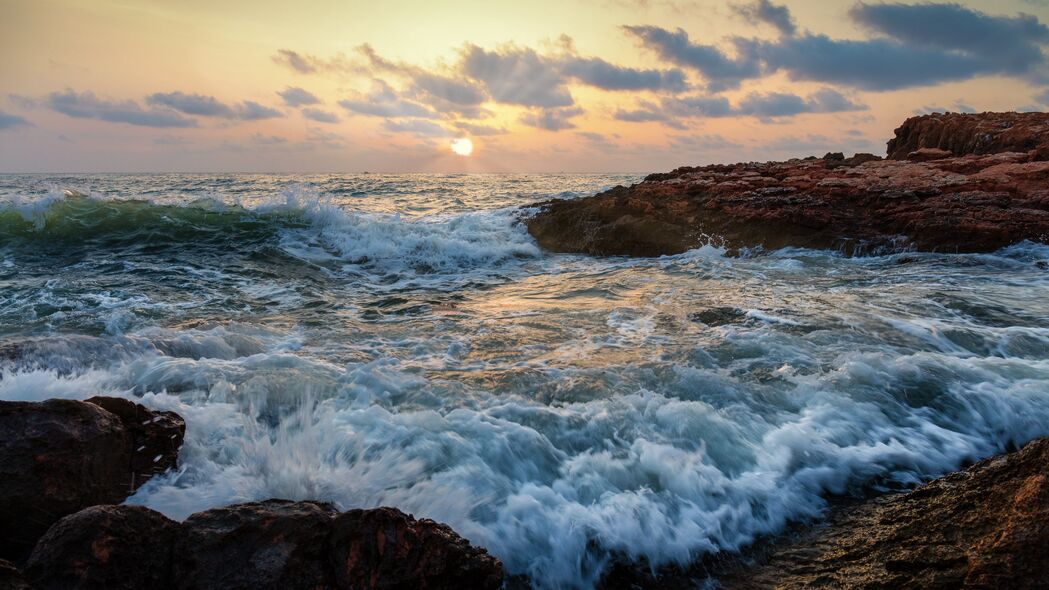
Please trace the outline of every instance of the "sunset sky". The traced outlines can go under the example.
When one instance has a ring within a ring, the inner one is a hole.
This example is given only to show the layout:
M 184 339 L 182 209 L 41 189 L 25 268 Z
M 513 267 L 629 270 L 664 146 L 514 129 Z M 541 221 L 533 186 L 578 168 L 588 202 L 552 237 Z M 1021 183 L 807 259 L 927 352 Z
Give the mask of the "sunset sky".
M 936 110 L 1041 110 L 1049 106 L 1049 0 L 908 4 L 822 0 L 717 2 L 644 0 L 416 1 L 349 2 L 237 0 L 0 0 L 0 171 L 519 172 L 650 172 L 687 164 L 776 159 L 835 151 L 882 153 L 893 128 L 908 115 Z M 456 155 L 449 144 L 464 136 L 474 143 L 472 156 Z

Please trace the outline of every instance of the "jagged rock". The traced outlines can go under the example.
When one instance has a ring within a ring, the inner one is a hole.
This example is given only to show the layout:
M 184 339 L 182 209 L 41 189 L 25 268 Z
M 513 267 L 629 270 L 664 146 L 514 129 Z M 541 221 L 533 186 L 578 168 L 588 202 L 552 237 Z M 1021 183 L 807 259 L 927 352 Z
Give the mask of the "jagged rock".
M 159 513 L 140 506 L 108 505 L 90 507 L 61 519 L 38 542 L 25 569 L 25 574 L 38 590 L 64 590 L 69 588 L 119 590 L 136 590 L 140 589 L 165 590 L 173 587 L 171 575 L 172 547 L 179 525 Z
M 64 588 L 118 590 L 140 588 L 157 590 L 224 589 L 278 590 L 375 589 L 414 588 L 435 590 L 468 588 L 495 589 L 503 584 L 503 570 L 499 561 L 455 534 L 448 526 L 429 520 L 417 520 L 393 508 L 353 510 L 340 514 L 329 503 L 271 500 L 204 511 L 191 516 L 183 523 L 176 523 L 151 510 L 133 506 L 95 506 L 62 519 L 48 531 L 35 548 L 24 573 L 41 590 Z
M 901 159 L 915 151 L 917 161 L 879 160 L 860 154 L 844 160 L 836 152 L 819 159 L 680 168 L 669 173 L 651 175 L 632 187 L 617 187 L 589 198 L 541 202 L 535 215 L 526 220 L 528 230 L 541 246 L 554 251 L 609 255 L 654 256 L 679 253 L 710 242 L 734 250 L 760 247 L 775 249 L 789 246 L 841 250 L 849 254 L 906 249 L 959 252 L 988 252 L 1022 240 L 1049 242 L 1049 164 L 1028 148 L 1034 134 L 1049 141 L 1049 124 L 1037 123 L 1049 119 L 1049 114 L 1031 118 L 1021 114 L 1024 132 L 1006 128 L 985 142 L 980 135 L 956 141 L 934 141 L 920 132 L 930 124 L 913 124 L 900 129 L 919 129 L 889 147 L 903 150 Z M 1006 114 L 965 115 L 978 123 L 973 129 L 995 128 Z M 1022 152 L 996 152 L 1009 147 L 1024 148 Z M 976 153 L 944 158 L 965 149 Z
M 43 402 L 0 402 L 0 496 L 4 501 L 0 506 L 0 557 L 21 561 L 50 526 L 64 516 L 93 505 L 120 503 L 146 479 L 141 468 L 142 445 L 149 449 L 152 439 L 165 439 L 169 447 L 155 463 L 150 455 L 150 474 L 174 466 L 184 430 L 184 422 L 174 414 L 153 412 L 130 402 L 108 398 L 94 398 L 96 403 L 67 400 L 50 400 Z M 101 403 L 116 409 L 120 415 L 103 408 Z
M 447 526 L 427 519 L 417 520 L 390 507 L 369 510 L 351 510 L 339 516 L 335 521 L 332 545 L 337 586 L 341 588 L 363 588 L 378 589 L 413 588 L 430 590 L 468 588 L 497 588 L 501 586 L 503 575 L 501 563 L 483 549 L 472 546 Z
M 721 582 L 726 589 L 751 590 L 770 588 L 838 588 L 880 590 L 915 588 L 930 589 L 989 589 L 1006 588 L 1020 590 L 1044 588 L 1049 576 L 1049 439 L 1040 439 L 1013 453 L 981 461 L 969 469 L 939 478 L 909 493 L 885 496 L 832 513 L 828 521 L 773 549 L 763 565 L 722 577 Z
M 154 475 L 162 473 L 177 466 L 178 453 L 185 435 L 185 421 L 174 412 L 153 411 L 141 405 L 122 398 L 104 397 L 93 397 L 86 400 L 118 416 L 132 438 L 132 455 L 130 465 L 132 489 L 137 489 Z
M 1044 160 L 1049 154 L 1049 113 L 1032 113 L 1003 112 L 974 114 L 952 113 L 937 113 L 909 118 L 895 131 L 895 137 L 887 143 L 887 151 L 889 159 L 901 160 L 908 159 L 908 155 L 923 148 L 941 149 L 956 157 L 971 154 L 978 155 L 1009 152 L 1032 152 L 1032 160 Z
M 331 504 L 271 500 L 214 509 L 192 515 L 185 522 L 175 546 L 174 580 L 178 589 L 214 588 L 253 590 L 267 588 L 286 590 L 333 588 L 333 579 L 328 557 L 328 543 L 336 510 Z

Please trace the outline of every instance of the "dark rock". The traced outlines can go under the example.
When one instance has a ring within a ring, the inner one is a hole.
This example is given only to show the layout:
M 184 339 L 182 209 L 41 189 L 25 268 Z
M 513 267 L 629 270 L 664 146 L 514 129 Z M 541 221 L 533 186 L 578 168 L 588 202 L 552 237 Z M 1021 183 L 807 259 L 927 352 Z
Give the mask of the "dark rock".
M 166 590 L 174 587 L 171 571 L 172 548 L 179 525 L 159 513 L 140 506 L 111 505 L 90 507 L 61 519 L 39 540 L 25 569 L 25 574 L 39 590 L 63 590 L 71 588 L 116 590 L 148 588 L 152 590 Z
M 138 405 L 131 414 L 135 416 L 133 424 L 97 404 L 70 400 L 49 400 L 41 403 L 0 401 L 0 496 L 4 501 L 0 506 L 0 557 L 22 562 L 38 539 L 58 519 L 89 506 L 122 502 L 144 479 L 136 468 L 136 440 L 177 436 L 168 443 L 176 448 L 182 443 L 182 420 L 170 413 L 157 414 Z M 131 402 L 111 402 L 104 398 L 94 398 L 115 408 L 130 411 Z M 174 453 L 167 453 L 161 465 L 174 466 Z M 162 419 L 147 424 L 154 416 Z
M 15 565 L 8 561 L 0 559 L 0 588 L 7 590 L 33 590 L 33 588 L 23 574 L 17 569 Z
M 824 159 L 679 168 L 669 173 L 649 175 L 645 181 L 630 187 L 617 187 L 589 198 L 541 202 L 535 215 L 526 220 L 528 230 L 541 246 L 554 251 L 607 255 L 653 256 L 676 254 L 709 243 L 730 249 L 800 247 L 841 250 L 847 254 L 910 250 L 985 253 L 1022 240 L 1049 242 L 1049 162 L 1035 161 L 1030 153 L 996 153 L 993 146 L 1015 146 L 1008 142 L 947 143 L 952 154 L 963 148 L 984 154 L 942 158 L 941 147 L 921 145 L 917 140 L 907 143 L 905 155 L 920 149 L 932 161 L 884 161 L 858 154 L 848 161 L 830 153 Z M 999 119 L 994 113 L 968 117 L 985 117 L 988 125 Z M 1026 125 L 1026 133 L 1043 132 L 1043 126 Z M 1049 123 L 1044 128 L 1044 136 L 1049 142 Z
M 1003 112 L 974 114 L 952 113 L 937 113 L 909 118 L 895 131 L 895 136 L 887 145 L 888 159 L 900 160 L 908 159 L 908 155 L 924 148 L 939 149 L 956 156 L 1015 152 L 1032 153 L 1033 160 L 1044 160 L 1040 155 L 1049 152 L 1049 113 L 1030 113 Z
M 337 585 L 342 588 L 392 589 L 397 588 L 441 589 L 478 588 L 500 588 L 503 576 L 501 563 L 480 547 L 474 547 L 445 525 L 426 519 L 418 520 L 395 509 L 379 508 L 370 510 L 350 510 L 336 518 L 331 543 Z
M 729 589 L 800 588 L 820 587 L 887 590 L 897 588 L 950 589 L 960 588 L 985 589 L 1006 588 L 1019 590 L 1044 588 L 1049 576 L 1049 439 L 1040 439 L 1013 453 L 981 461 L 969 469 L 939 478 L 909 493 L 886 496 L 832 512 L 828 521 L 776 546 L 759 566 L 721 577 L 722 586 Z
M 283 590 L 329 588 L 334 587 L 329 563 L 327 542 L 336 510 L 331 504 L 269 500 L 263 502 L 244 504 L 210 510 L 192 515 L 185 522 L 175 548 L 174 579 L 179 589 L 213 588 L 254 590 L 268 588 Z
M 732 307 L 714 307 L 690 315 L 690 319 L 700 322 L 713 327 L 741 321 L 746 315 L 745 311 Z
M 132 437 L 132 456 L 130 464 L 132 489 L 137 489 L 154 475 L 162 473 L 177 466 L 178 453 L 184 439 L 186 425 L 184 420 L 174 412 L 153 411 L 141 405 L 122 398 L 104 397 L 93 397 L 86 400 L 118 416 Z
M 936 148 L 920 148 L 907 154 L 906 159 L 909 161 L 921 162 L 945 159 L 952 157 L 953 154 L 949 151 Z
M 494 589 L 503 585 L 502 565 L 482 548 L 474 547 L 448 527 L 430 520 L 417 520 L 393 508 L 353 510 L 340 514 L 327 503 L 272 500 L 204 511 L 193 515 L 183 523 L 176 523 L 147 508 L 130 506 L 96 506 L 67 517 L 56 523 L 38 543 L 26 567 L 26 576 L 41 590 L 64 588 L 99 589 L 149 588 L 153 590 L 198 589 L 304 590 L 417 588 L 434 590 L 467 588 Z

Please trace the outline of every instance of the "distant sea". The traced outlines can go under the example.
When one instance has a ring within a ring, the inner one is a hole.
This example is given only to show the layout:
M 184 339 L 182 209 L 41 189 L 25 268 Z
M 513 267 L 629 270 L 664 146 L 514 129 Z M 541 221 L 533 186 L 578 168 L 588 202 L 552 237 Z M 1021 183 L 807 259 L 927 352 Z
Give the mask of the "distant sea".
M 575 198 L 640 178 L 610 175 L 168 175 L 0 175 L 0 399 L 29 400 L 117 395 L 182 414 L 189 425 L 179 471 L 152 480 L 129 500 L 179 519 L 206 508 L 272 497 L 331 500 L 342 508 L 388 505 L 443 522 L 500 558 L 511 574 L 527 574 L 538 587 L 590 587 L 613 554 L 667 564 L 735 548 L 792 520 L 817 516 L 829 494 L 905 488 L 1049 432 L 1049 246 L 1021 244 L 990 254 L 905 253 L 851 259 L 830 251 L 790 249 L 731 257 L 713 245 L 658 259 L 598 258 L 541 252 L 520 222 L 522 205 L 555 198 Z

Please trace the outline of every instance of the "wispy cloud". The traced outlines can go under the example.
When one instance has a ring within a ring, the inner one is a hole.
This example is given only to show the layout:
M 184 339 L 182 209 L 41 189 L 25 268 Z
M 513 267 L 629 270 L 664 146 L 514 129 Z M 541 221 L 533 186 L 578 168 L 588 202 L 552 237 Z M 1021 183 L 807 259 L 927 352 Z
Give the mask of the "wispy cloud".
M 47 106 L 57 112 L 76 118 L 95 119 L 104 121 L 151 127 L 196 127 L 196 121 L 168 108 L 159 109 L 155 108 L 146 109 L 134 101 L 129 100 L 117 101 L 102 99 L 90 92 L 76 92 L 71 89 L 49 94 L 44 101 Z

